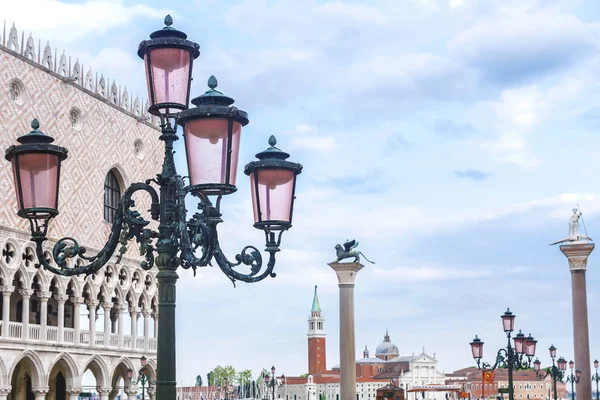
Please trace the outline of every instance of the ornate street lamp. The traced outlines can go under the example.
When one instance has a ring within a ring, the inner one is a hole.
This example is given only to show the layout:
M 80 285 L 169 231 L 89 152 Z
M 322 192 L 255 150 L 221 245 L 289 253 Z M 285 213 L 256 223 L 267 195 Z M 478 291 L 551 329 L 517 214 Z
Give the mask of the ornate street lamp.
M 571 400 L 575 400 L 574 385 L 579 383 L 581 376 L 582 373 L 580 369 L 575 370 L 575 375 L 573 372 L 574 367 L 574 363 L 571 359 L 569 362 L 570 376 L 569 374 L 566 378 L 566 383 L 571 382 Z
M 511 344 L 511 334 L 514 330 L 514 323 L 515 315 L 509 309 L 501 316 L 503 329 L 507 336 L 507 347 L 503 348 L 498 351 L 494 365 L 481 361 L 483 354 L 483 348 L 484 342 L 476 336 L 470 344 L 473 357 L 476 360 L 478 369 L 485 371 L 492 371 L 499 367 L 507 368 L 508 372 L 508 386 L 509 400 L 514 400 L 513 374 L 513 370 L 527 369 L 530 368 L 532 358 L 535 354 L 536 346 L 537 341 L 530 335 L 527 337 L 519 331 L 519 333 L 513 337 L 514 343 L 514 348 Z
M 145 390 L 146 390 L 145 386 L 148 382 L 149 386 L 153 384 L 153 382 L 150 382 L 149 377 L 147 374 L 147 360 L 145 356 L 142 356 L 140 360 L 141 364 L 141 368 L 139 369 L 137 379 L 133 380 L 133 369 L 127 369 L 127 377 L 133 385 L 137 385 L 137 384 L 141 383 L 142 387 L 142 400 L 145 400 Z
M 562 382 L 564 369 L 566 368 L 566 360 L 561 357 L 558 361 L 558 366 L 555 365 L 556 350 L 555 346 L 551 345 L 549 349 L 550 356 L 552 360 L 552 367 L 541 371 L 541 362 L 537 359 L 535 360 L 534 365 L 534 369 L 538 378 L 541 379 L 545 379 L 549 374 L 552 378 L 553 382 L 554 400 L 557 400 L 557 380 Z
M 599 362 L 596 358 L 594 361 L 595 374 L 591 377 L 591 381 L 594 382 L 596 382 L 596 400 L 598 400 L 600 396 L 598 388 L 600 380 L 600 376 L 598 373 Z
M 271 387 L 272 389 L 272 400 L 275 400 L 275 390 L 277 383 L 277 379 L 275 375 L 276 370 L 274 366 L 272 366 L 271 371 L 271 375 L 267 374 L 265 374 L 264 379 L 265 387 L 267 388 L 265 396 L 265 399 L 268 399 L 268 388 Z
M 162 170 L 155 178 L 133 184 L 124 192 L 118 207 L 107 243 L 96 255 L 88 255 L 75 239 L 68 237 L 58 240 L 52 251 L 55 265 L 44 258 L 44 245 L 50 220 L 58 214 L 58 198 L 61 162 L 67 158 L 67 149 L 50 144 L 53 139 L 39 131 L 39 121 L 32 121 L 33 131 L 17 139 L 20 144 L 7 148 L 5 158 L 12 163 L 19 216 L 29 220 L 39 266 L 56 274 L 67 276 L 96 273 L 109 261 L 118 248 L 117 263 L 125 252 L 128 241 L 135 238 L 144 257 L 141 267 L 147 270 L 158 266 L 159 310 L 161 321 L 158 328 L 157 363 L 157 400 L 176 400 L 176 385 L 175 298 L 178 266 L 189 270 L 216 264 L 231 281 L 258 282 L 269 276 L 274 277 L 275 256 L 279 249 L 283 232 L 291 228 L 297 174 L 302 172 L 302 165 L 287 161 L 289 155 L 275 147 L 275 137 L 269 139 L 270 148 L 256 155 L 258 160 L 248 164 L 244 170 L 250 177 L 256 229 L 264 231 L 266 238 L 265 250 L 270 256 L 264 268 L 261 252 L 254 246 L 245 246 L 232 262 L 226 258 L 220 247 L 217 226 L 222 221 L 220 208 L 222 196 L 235 192 L 241 127 L 249 123 L 247 114 L 233 106 L 234 100 L 216 91 L 217 81 L 213 76 L 209 80 L 209 91 L 191 102 L 197 107 L 188 110 L 193 62 L 200 54 L 198 44 L 187 40 L 186 34 L 171 27 L 172 19 L 167 15 L 164 28 L 151 34 L 150 39 L 140 42 L 138 53 L 145 63 L 150 104 L 148 111 L 160 118 L 161 136 L 165 149 Z M 176 131 L 177 124 L 183 126 L 190 181 L 179 175 L 175 167 L 173 144 L 179 137 Z M 133 194 L 140 191 L 146 192 L 151 198 L 150 216 L 159 222 L 157 231 L 148 228 L 150 221 L 144 219 L 134 208 Z M 188 220 L 185 199 L 191 193 L 198 201 L 198 211 Z M 89 264 L 80 266 L 68 261 L 76 256 Z M 236 268 L 242 264 L 250 268 L 247 273 Z

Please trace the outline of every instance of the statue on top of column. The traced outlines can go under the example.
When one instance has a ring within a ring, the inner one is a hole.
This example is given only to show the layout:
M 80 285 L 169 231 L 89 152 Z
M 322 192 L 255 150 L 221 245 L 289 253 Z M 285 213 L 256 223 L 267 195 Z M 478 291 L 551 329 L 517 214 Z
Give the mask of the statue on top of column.
M 588 241 L 592 241 L 592 239 L 586 235 L 584 235 L 579 232 L 580 224 L 580 219 L 583 213 L 577 208 L 572 208 L 573 214 L 570 219 L 569 224 L 569 237 L 565 238 L 550 244 L 550 245 L 554 245 L 564 243 L 569 243 L 573 244 Z
M 371 261 L 361 252 L 357 248 L 359 242 L 355 240 L 348 240 L 343 244 L 343 248 L 340 244 L 335 245 L 337 259 L 333 262 L 337 263 L 344 259 L 355 257 L 354 258 L 353 262 L 360 262 L 360 258 L 361 254 L 369 263 L 376 264 Z

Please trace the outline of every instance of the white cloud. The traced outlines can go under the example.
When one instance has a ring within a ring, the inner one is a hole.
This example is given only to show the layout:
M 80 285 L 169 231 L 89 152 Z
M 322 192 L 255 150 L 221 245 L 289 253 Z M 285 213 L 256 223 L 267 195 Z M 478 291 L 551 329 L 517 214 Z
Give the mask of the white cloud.
M 56 0 L 28 0 L 26 12 L 24 11 L 22 3 L 12 1 L 4 2 L 2 8 L 4 18 L 10 22 L 14 22 L 19 30 L 27 32 L 32 31 L 40 35 L 46 40 L 58 39 L 64 43 L 80 41 L 83 36 L 94 33 L 102 34 L 111 29 L 129 23 L 136 17 L 157 18 L 163 18 L 168 12 L 167 10 L 153 8 L 141 3 L 128 6 L 121 0 L 90 0 L 83 3 L 66 3 Z

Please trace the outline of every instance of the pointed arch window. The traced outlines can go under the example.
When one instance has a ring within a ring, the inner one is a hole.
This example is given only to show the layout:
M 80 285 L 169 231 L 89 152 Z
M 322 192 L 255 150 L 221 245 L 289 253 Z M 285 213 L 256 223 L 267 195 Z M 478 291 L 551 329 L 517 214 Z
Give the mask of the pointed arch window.
M 112 223 L 115 217 L 121 195 L 121 190 L 119 182 L 116 174 L 114 170 L 110 170 L 106 176 L 104 184 L 104 220 L 107 222 Z

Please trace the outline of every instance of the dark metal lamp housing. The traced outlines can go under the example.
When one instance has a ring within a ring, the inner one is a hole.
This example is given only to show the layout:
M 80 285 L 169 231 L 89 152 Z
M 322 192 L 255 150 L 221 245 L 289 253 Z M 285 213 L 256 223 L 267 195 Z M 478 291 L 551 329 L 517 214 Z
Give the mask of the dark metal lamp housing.
M 32 234 L 45 236 L 49 219 L 58 215 L 58 203 L 61 162 L 67 158 L 68 149 L 50 144 L 55 140 L 39 130 L 39 121 L 35 118 L 31 124 L 33 130 L 17 139 L 20 145 L 13 145 L 6 149 L 5 158 L 12 163 L 15 188 L 17 199 L 18 209 L 17 213 L 20 217 L 28 219 L 31 224 Z
M 163 29 L 153 32 L 150 36 L 150 40 L 145 40 L 140 43 L 138 50 L 138 56 L 143 59 L 146 69 L 150 106 L 148 111 L 152 114 L 165 117 L 174 115 L 180 110 L 186 109 L 189 102 L 193 62 L 200 54 L 199 45 L 188 40 L 186 34 L 171 27 L 173 20 L 168 14 L 164 21 L 165 25 Z

